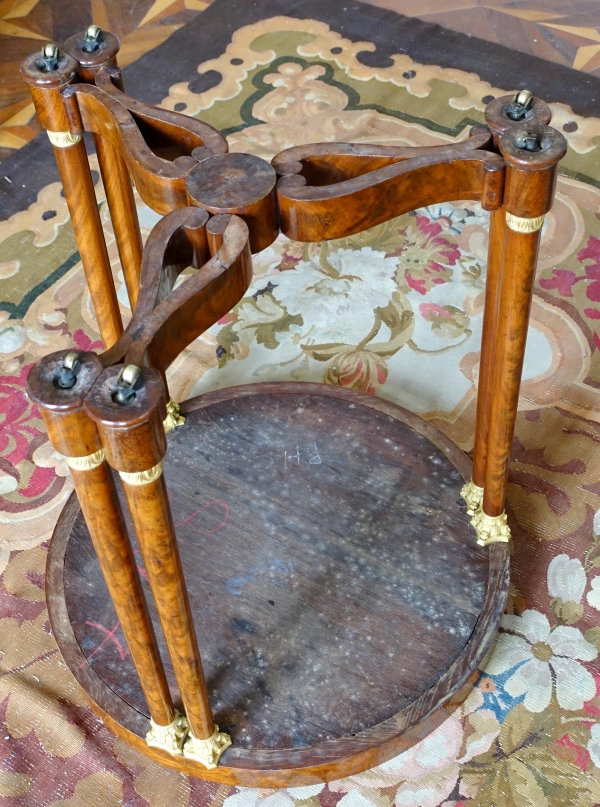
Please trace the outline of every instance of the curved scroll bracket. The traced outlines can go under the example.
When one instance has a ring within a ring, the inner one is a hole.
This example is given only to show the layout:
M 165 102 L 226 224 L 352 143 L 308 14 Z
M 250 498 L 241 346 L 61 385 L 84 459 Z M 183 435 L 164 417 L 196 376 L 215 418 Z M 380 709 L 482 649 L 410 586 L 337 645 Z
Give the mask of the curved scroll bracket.
M 227 141 L 220 131 L 199 119 L 147 104 L 131 97 L 122 90 L 121 72 L 119 68 L 109 66 L 99 70 L 95 78 L 95 84 L 127 109 L 136 121 L 145 140 L 156 155 L 168 160 L 174 160 L 186 156 L 192 156 L 194 163 L 204 157 L 228 152 Z M 206 149 L 205 153 L 200 150 L 193 154 L 196 149 Z
M 100 357 L 105 367 L 123 361 L 127 364 L 149 365 L 164 373 L 175 358 L 194 340 L 214 324 L 243 297 L 252 280 L 252 266 L 247 225 L 240 217 L 226 215 L 211 217 L 204 209 L 190 207 L 174 211 L 163 218 L 151 232 L 144 250 L 139 299 L 132 319 L 120 340 Z M 198 270 L 187 277 L 178 286 L 177 281 L 182 272 L 190 266 Z
M 62 94 L 72 118 L 71 129 L 92 132 L 104 138 L 115 146 L 124 158 L 141 197 L 154 211 L 163 214 L 190 204 L 185 184 L 188 173 L 201 159 L 227 152 L 227 143 L 220 133 L 211 126 L 182 115 L 153 107 L 129 98 L 109 81 L 109 69 L 100 71 L 104 83 L 102 87 L 89 84 L 74 84 L 67 87 Z M 112 89 L 110 93 L 104 90 L 109 85 Z M 72 107 L 72 101 L 76 101 L 76 107 Z
M 316 241 L 339 238 L 360 232 L 411 210 L 435 203 L 459 200 L 478 200 L 486 210 L 496 210 L 502 205 L 505 165 L 503 157 L 484 149 L 492 143 L 489 132 L 475 131 L 469 140 L 456 145 L 425 148 L 405 148 L 337 143 L 308 145 L 284 150 L 273 159 L 272 164 L 279 176 L 277 191 L 281 230 L 289 237 L 301 241 Z

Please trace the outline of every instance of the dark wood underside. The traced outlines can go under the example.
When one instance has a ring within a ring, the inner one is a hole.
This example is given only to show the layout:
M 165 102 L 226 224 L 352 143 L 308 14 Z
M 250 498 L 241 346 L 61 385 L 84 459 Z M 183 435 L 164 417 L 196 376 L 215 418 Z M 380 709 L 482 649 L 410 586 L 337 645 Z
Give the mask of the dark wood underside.
M 457 692 L 475 669 L 494 637 L 506 594 L 508 563 L 507 547 L 479 548 L 459 496 L 462 479 L 471 473 L 468 458 L 427 423 L 382 400 L 340 389 L 310 384 L 260 385 L 215 392 L 186 403 L 186 425 L 170 434 L 165 473 L 203 661 L 216 722 L 234 738 L 214 778 L 253 784 L 260 780 L 242 775 L 245 769 L 307 768 L 327 765 L 318 777 L 330 779 L 393 756 L 396 738 Z M 96 559 L 82 516 L 73 502 L 59 521 L 49 564 L 49 604 L 56 635 L 70 667 L 101 710 L 141 738 L 147 729 L 147 708 Z M 173 693 L 177 692 L 153 604 L 149 599 Z M 379 757 L 363 753 L 378 748 Z

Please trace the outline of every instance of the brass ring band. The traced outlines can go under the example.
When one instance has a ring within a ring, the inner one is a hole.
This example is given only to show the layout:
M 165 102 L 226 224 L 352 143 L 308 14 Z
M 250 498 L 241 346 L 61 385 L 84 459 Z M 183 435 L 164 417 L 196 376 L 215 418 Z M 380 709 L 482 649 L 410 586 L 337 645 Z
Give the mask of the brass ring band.
M 57 132 L 47 131 L 47 134 L 52 145 L 61 148 L 66 148 L 76 144 L 82 140 L 82 135 L 75 135 L 67 131 Z
M 472 480 L 469 482 L 464 484 L 460 492 L 460 494 L 467 506 L 467 514 L 474 516 L 473 515 L 481 508 L 483 497 L 484 489 L 474 484 Z
M 535 218 L 522 218 L 507 212 L 506 215 L 506 223 L 508 227 L 514 231 L 525 234 L 536 232 L 542 228 L 544 221 L 544 214 Z
M 99 466 L 105 461 L 106 456 L 104 448 L 101 448 L 100 450 L 90 455 L 79 457 L 65 457 L 66 462 L 69 467 L 74 470 L 83 471 L 90 470 Z
M 144 471 L 131 473 L 125 472 L 119 472 L 121 479 L 127 484 L 135 486 L 140 486 L 149 484 L 159 479 L 163 472 L 163 461 L 161 460 L 156 466 Z

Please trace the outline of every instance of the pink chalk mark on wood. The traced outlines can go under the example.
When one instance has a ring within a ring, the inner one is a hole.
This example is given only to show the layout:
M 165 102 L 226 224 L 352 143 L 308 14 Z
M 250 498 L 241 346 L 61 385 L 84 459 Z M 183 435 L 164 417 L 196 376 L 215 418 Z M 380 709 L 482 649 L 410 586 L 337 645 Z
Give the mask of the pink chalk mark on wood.
M 224 516 L 222 522 L 215 528 L 208 530 L 199 530 L 205 534 L 210 534 L 222 529 L 228 520 L 229 510 L 228 504 L 223 499 L 213 499 L 195 511 L 188 517 L 174 524 L 174 526 L 178 527 L 193 520 L 198 514 L 214 504 L 221 504 L 224 508 Z
M 107 643 L 112 641 L 116 647 L 122 661 L 126 659 L 127 651 L 116 636 L 116 632 L 120 626 L 120 622 L 117 622 L 113 629 L 109 631 L 106 627 L 99 623 L 92 621 L 86 620 L 85 624 L 95 628 L 105 634 L 105 637 L 102 642 L 98 645 L 87 659 L 80 665 L 79 670 L 91 661 L 91 660 Z
M 136 565 L 139 573 L 144 579 L 149 580 L 147 572 L 145 568 L 142 555 L 141 550 L 137 549 L 134 553 L 136 557 Z

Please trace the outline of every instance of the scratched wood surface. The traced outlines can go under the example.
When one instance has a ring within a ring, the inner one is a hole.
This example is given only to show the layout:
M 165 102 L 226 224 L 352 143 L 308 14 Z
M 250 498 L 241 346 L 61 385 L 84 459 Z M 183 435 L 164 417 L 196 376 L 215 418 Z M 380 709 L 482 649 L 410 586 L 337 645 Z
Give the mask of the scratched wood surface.
M 477 547 L 458 497 L 462 476 L 448 456 L 459 466 L 467 463 L 457 449 L 440 449 L 395 417 L 354 402 L 352 398 L 323 396 L 313 393 L 236 395 L 235 389 L 221 393 L 224 399 L 188 412 L 186 425 L 170 434 L 165 470 L 189 593 L 216 722 L 232 735 L 237 748 L 278 749 L 303 747 L 362 731 L 396 714 L 437 682 L 462 651 L 473 630 L 484 601 L 488 572 L 488 552 Z M 66 604 L 76 637 L 95 672 L 129 704 L 148 715 L 138 682 L 81 515 L 77 518 L 65 556 L 64 579 Z M 165 660 L 164 639 L 151 604 L 151 611 Z M 170 665 L 166 666 L 172 689 L 176 692 Z

